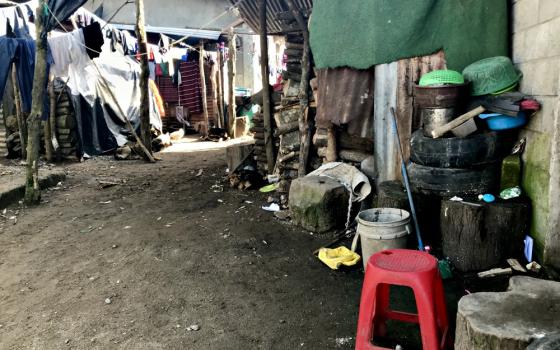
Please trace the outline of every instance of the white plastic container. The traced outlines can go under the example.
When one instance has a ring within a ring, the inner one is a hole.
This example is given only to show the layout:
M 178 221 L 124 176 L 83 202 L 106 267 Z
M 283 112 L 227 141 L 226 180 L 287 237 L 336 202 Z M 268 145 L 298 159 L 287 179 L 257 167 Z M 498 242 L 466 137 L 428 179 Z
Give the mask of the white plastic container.
M 362 259 L 365 269 L 370 256 L 380 251 L 388 249 L 402 249 L 406 248 L 408 235 L 411 233 L 410 222 L 410 213 L 402 209 L 388 208 L 374 208 L 360 212 L 357 218 L 358 222 L 357 229 L 357 233 L 361 241 Z

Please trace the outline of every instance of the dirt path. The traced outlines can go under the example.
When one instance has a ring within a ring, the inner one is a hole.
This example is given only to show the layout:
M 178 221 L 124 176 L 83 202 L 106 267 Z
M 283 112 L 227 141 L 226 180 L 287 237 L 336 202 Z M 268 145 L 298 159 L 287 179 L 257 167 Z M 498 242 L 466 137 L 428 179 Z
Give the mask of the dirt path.
M 333 273 L 312 256 L 311 252 L 330 237 L 317 237 L 276 219 L 259 208 L 267 198 L 257 192 L 239 192 L 224 186 L 224 192 L 213 192 L 212 185 L 225 185 L 225 159 L 223 150 L 208 150 L 191 153 L 165 153 L 157 164 L 146 164 L 140 161 L 117 162 L 106 158 L 68 166 L 68 178 L 61 189 L 45 193 L 41 207 L 19 210 L 17 223 L 4 222 L 0 229 L 0 349 L 310 349 L 353 348 L 362 274 L 358 270 Z M 126 184 L 99 190 L 97 179 L 126 180 Z M 199 325 L 199 331 L 186 329 L 192 325 Z M 196 176 L 199 169 L 203 169 L 203 176 Z

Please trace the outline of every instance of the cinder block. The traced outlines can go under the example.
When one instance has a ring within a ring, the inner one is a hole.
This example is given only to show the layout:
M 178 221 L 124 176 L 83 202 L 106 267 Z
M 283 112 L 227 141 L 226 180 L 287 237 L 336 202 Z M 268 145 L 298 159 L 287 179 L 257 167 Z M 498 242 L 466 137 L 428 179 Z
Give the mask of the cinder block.
M 512 51 L 513 55 L 512 60 L 516 64 L 528 61 L 528 53 L 526 49 L 525 41 L 526 35 L 526 31 L 519 31 L 512 35 L 513 40 L 513 44 Z
M 513 32 L 515 33 L 519 31 L 532 26 L 538 23 L 539 7 L 539 0 L 520 0 L 513 5 Z
M 560 69 L 560 58 L 549 58 L 547 59 L 541 59 L 524 63 L 518 65 L 518 67 L 523 73 L 523 77 L 520 86 L 520 91 L 524 93 L 532 95 L 551 96 L 558 96 L 558 89 Z
M 556 0 L 540 0 L 539 7 L 539 21 L 541 22 L 546 21 L 553 18 L 558 17 L 560 18 L 560 1 Z

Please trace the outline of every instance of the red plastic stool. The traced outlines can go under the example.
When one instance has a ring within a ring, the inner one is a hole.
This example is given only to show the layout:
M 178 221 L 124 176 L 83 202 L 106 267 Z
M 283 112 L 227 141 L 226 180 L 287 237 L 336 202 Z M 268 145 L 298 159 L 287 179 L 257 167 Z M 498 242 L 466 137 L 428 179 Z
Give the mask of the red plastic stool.
M 386 320 L 393 320 L 414 323 L 418 323 L 420 327 L 423 350 L 443 349 L 449 346 L 448 332 L 448 320 L 446 310 L 444 290 L 437 266 L 437 260 L 428 253 L 413 250 L 395 249 L 382 251 L 371 256 L 367 265 L 362 291 L 355 350 L 376 349 L 385 349 L 370 343 L 374 336 L 384 336 L 386 332 Z M 418 314 L 389 310 L 389 293 L 391 285 L 396 285 L 409 287 L 413 290 L 417 306 Z

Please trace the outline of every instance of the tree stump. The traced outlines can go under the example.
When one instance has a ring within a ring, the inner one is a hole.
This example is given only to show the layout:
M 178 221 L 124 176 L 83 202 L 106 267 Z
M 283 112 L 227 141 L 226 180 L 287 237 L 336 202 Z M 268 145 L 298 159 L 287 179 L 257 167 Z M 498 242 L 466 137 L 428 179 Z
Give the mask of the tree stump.
M 488 292 L 475 293 L 462 297 L 458 304 L 457 323 L 455 338 L 455 350 L 483 349 L 488 350 L 524 350 L 534 340 L 556 331 L 560 328 L 560 318 L 556 315 L 560 314 L 560 283 L 522 276 L 515 276 L 510 279 L 508 291 L 500 293 Z
M 459 202 L 444 200 L 441 206 L 440 224 L 442 234 L 443 254 L 448 257 L 459 271 L 472 271 L 488 269 L 511 257 L 519 257 L 523 248 L 522 241 L 528 227 L 528 221 L 530 213 L 530 206 L 527 200 L 509 201 L 500 201 L 492 203 L 474 202 Z

